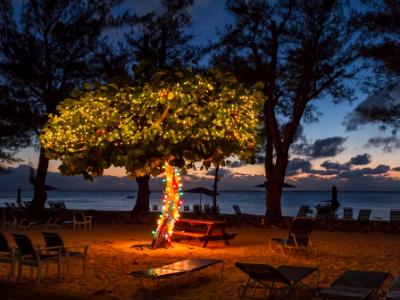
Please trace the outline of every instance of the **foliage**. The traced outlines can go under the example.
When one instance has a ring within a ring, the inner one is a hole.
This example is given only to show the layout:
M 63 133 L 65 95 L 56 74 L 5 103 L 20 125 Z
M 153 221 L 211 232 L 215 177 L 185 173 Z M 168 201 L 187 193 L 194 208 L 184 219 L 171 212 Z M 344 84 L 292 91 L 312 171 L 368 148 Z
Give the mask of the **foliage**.
M 219 43 L 213 46 L 213 64 L 223 69 L 232 71 L 239 80 L 253 84 L 262 83 L 264 92 L 267 97 L 263 107 L 265 142 L 265 169 L 268 185 L 266 198 L 268 222 L 273 223 L 281 219 L 280 198 L 289 156 L 289 151 L 301 122 L 316 121 L 314 100 L 331 97 L 335 102 L 352 99 L 351 79 L 357 70 L 352 68 L 351 64 L 358 56 L 352 41 L 352 32 L 344 9 L 345 1 L 287 0 L 273 2 L 264 0 L 228 0 L 227 8 L 234 18 L 233 24 L 226 26 L 220 37 Z
M 100 46 L 104 38 L 104 30 L 120 24 L 124 19 L 116 16 L 111 10 L 121 1 L 117 0 L 73 0 L 69 1 L 57 0 L 38 0 L 24 1 L 17 11 L 15 1 L 5 0 L 0 0 L 0 88 L 3 100 L 10 105 L 28 107 L 19 115 L 15 115 L 16 119 L 28 125 L 27 133 L 33 133 L 31 141 L 37 141 L 36 137 L 40 132 L 42 127 L 47 121 L 48 114 L 55 113 L 57 104 L 67 97 L 73 88 L 92 78 L 97 78 L 97 69 L 98 65 L 95 60 L 98 52 L 102 50 Z M 42 208 L 45 200 L 44 188 L 48 164 L 48 160 L 40 151 L 39 162 L 32 208 Z M 19 12 L 19 16 L 14 16 L 15 12 Z
M 254 161 L 254 153 L 257 144 L 256 135 L 259 124 L 259 108 L 264 96 L 254 89 L 247 89 L 232 76 L 212 69 L 208 74 L 199 75 L 176 73 L 172 79 L 161 74 L 159 79 L 141 86 L 129 86 L 121 87 L 111 84 L 98 86 L 94 89 L 84 92 L 76 98 L 63 101 L 59 107 L 59 113 L 51 117 L 41 137 L 42 144 L 46 149 L 48 158 L 61 160 L 60 172 L 67 175 L 82 174 L 88 177 L 100 175 L 110 166 L 124 167 L 131 176 L 160 175 L 164 161 L 169 161 L 171 165 L 179 167 L 191 167 L 196 161 L 202 161 L 205 167 L 209 167 L 212 162 L 222 162 L 224 158 L 236 154 L 243 159 Z

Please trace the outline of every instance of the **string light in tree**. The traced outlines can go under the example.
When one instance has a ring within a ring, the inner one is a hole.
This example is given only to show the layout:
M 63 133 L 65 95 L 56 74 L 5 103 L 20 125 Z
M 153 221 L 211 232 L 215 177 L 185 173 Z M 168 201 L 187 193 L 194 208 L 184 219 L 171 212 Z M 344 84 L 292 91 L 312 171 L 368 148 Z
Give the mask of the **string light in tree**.
M 157 222 L 157 229 L 153 233 L 153 240 L 152 244 L 153 248 L 162 247 L 167 247 L 171 245 L 172 238 L 175 222 L 179 219 L 180 215 L 179 209 L 182 203 L 181 197 L 183 194 L 182 189 L 182 185 L 179 171 L 175 168 L 167 163 L 165 163 L 164 170 L 164 193 L 163 200 L 162 211 Z

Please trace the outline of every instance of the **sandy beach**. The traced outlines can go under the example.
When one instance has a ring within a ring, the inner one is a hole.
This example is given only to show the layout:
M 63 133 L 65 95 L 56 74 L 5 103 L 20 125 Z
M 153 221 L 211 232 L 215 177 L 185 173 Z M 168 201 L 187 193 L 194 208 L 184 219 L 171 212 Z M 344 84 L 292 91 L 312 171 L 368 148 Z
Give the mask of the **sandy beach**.
M 239 285 L 246 283 L 247 276 L 233 265 L 237 262 L 267 263 L 276 267 L 282 264 L 316 266 L 320 269 L 320 287 L 325 287 L 344 271 L 348 269 L 375 270 L 387 271 L 394 275 L 400 274 L 400 255 L 400 235 L 384 233 L 360 233 L 314 230 L 311 237 L 318 251 L 317 257 L 294 252 L 286 256 L 269 251 L 269 237 L 285 237 L 289 231 L 249 226 L 230 227 L 228 232 L 234 232 L 239 234 L 228 246 L 221 241 L 210 242 L 207 248 L 203 248 L 201 242 L 175 242 L 172 247 L 153 250 L 141 245 L 148 245 L 151 240 L 151 232 L 155 226 L 143 224 L 94 224 L 93 230 L 79 230 L 61 229 L 60 233 L 68 245 L 89 243 L 88 275 L 83 279 L 81 261 L 77 260 L 72 263 L 71 278 L 58 283 L 56 279 L 56 267 L 51 267 L 40 286 L 35 286 L 30 274 L 29 268 L 25 268 L 23 280 L 18 284 L 6 282 L 8 265 L 2 264 L 0 276 L 1 280 L 2 299 L 162 299 L 239 299 Z M 129 275 L 131 271 L 145 269 L 149 267 L 157 267 L 188 258 L 209 258 L 222 259 L 224 263 L 223 278 L 220 277 L 220 266 L 216 265 L 199 272 L 174 278 L 161 280 L 159 285 L 150 280 L 144 280 L 145 288 L 141 288 L 138 280 Z M 312 275 L 303 282 L 311 288 L 298 287 L 295 293 L 299 299 L 312 299 L 316 289 L 316 276 Z M 44 241 L 39 231 L 27 231 L 37 245 L 44 245 Z M 6 232 L 8 239 L 12 242 L 11 232 Z M 277 295 L 276 299 L 285 299 Z M 261 299 L 263 294 L 257 294 Z

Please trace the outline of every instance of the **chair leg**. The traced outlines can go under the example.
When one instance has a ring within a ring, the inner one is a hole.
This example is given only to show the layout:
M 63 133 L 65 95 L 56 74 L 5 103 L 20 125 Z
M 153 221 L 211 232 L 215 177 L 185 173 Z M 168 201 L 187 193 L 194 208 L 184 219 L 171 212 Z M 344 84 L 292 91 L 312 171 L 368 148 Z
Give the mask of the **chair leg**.
M 19 261 L 18 272 L 16 280 L 18 282 L 20 280 L 22 273 L 22 265 Z
M 59 255 L 57 262 L 57 274 L 58 282 L 61 282 L 62 278 L 61 272 L 62 274 L 61 266 L 62 268 L 61 259 L 61 255 Z
M 83 276 L 86 277 L 87 269 L 87 259 L 86 255 L 83 259 Z
M 40 284 L 41 276 L 41 265 L 42 264 L 38 263 L 37 270 L 36 285 Z
M 13 259 L 10 266 L 9 276 L 8 274 L 8 280 L 11 281 L 13 280 L 15 271 L 15 262 Z

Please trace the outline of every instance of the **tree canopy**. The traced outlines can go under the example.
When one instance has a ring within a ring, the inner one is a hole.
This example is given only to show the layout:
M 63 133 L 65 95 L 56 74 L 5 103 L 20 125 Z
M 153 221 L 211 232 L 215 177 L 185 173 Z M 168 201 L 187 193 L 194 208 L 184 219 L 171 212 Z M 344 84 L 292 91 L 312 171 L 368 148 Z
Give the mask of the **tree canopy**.
M 256 0 L 252 1 L 242 0 L 229 0 L 226 7 L 235 20 L 221 32 L 220 39 L 214 46 L 212 63 L 221 68 L 231 71 L 242 81 L 254 84 L 259 81 L 264 84 L 264 92 L 267 98 L 263 106 L 265 146 L 265 171 L 268 184 L 266 196 L 267 209 L 266 214 L 269 223 L 279 222 L 282 215 L 280 202 L 283 183 L 289 158 L 289 151 L 302 121 L 308 122 L 316 120 L 314 100 L 328 97 L 337 102 L 352 99 L 352 88 L 349 81 L 355 73 L 351 65 L 357 55 L 352 40 L 352 33 L 345 10 L 345 1 L 335 0 L 323 1 L 305 0 L 295 1 L 291 0 L 277 1 Z
M 199 75 L 176 73 L 173 80 L 162 78 L 143 85 L 118 87 L 112 84 L 98 86 L 93 90 L 89 85 L 87 90 L 75 98 L 68 98 L 59 105 L 57 115 L 52 115 L 43 131 L 41 141 L 49 158 L 61 160 L 60 172 L 68 175 L 83 174 L 87 177 L 101 175 L 105 169 L 111 166 L 125 167 L 127 173 L 135 177 L 150 174 L 155 176 L 161 173 L 164 161 L 168 161 L 171 165 L 183 168 L 193 166 L 194 162 L 202 161 L 204 167 L 209 167 L 214 160 L 220 163 L 229 156 L 235 154 L 245 160 L 254 162 L 257 143 L 257 131 L 259 127 L 259 110 L 264 97 L 258 90 L 246 88 L 231 75 L 212 70 L 206 74 Z

